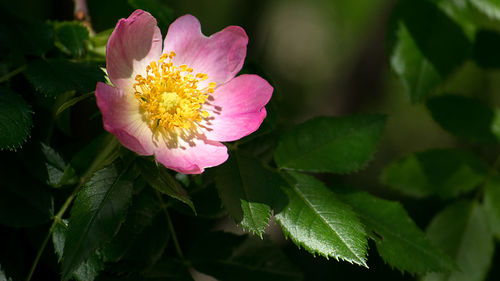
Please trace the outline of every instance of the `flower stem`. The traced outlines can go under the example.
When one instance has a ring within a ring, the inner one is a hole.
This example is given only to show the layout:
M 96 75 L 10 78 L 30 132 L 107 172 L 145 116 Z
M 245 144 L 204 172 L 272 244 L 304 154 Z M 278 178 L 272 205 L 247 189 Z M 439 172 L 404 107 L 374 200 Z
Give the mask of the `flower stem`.
M 55 216 L 51 226 L 41 246 L 38 251 L 29 273 L 25 281 L 29 281 L 31 279 L 34 272 L 41 256 L 52 234 L 57 223 L 61 221 L 62 217 L 84 183 L 82 180 L 78 185 L 72 193 L 66 200 L 61 208 Z
M 100 163 L 104 162 L 118 144 L 114 136 L 94 160 L 86 171 L 82 176 L 78 184 L 71 194 L 66 200 L 55 216 L 47 234 L 40 247 L 26 279 L 26 281 L 30 281 L 43 252 L 44 251 L 57 223 L 61 221 L 64 214 L 69 207 L 76 196 L 82 187 L 87 181 L 93 173 Z
M 28 67 L 25 65 L 22 66 L 12 71 L 1 77 L 0 78 L 0 83 L 2 83 L 9 80 L 12 77 L 20 73 L 26 69 Z
M 184 260 L 184 256 L 179 243 L 177 237 L 172 221 L 165 203 L 164 202 L 162 195 L 157 191 L 156 192 L 157 196 L 161 204 L 161 207 L 163 210 L 167 219 L 168 226 L 173 240 L 176 251 L 180 259 Z

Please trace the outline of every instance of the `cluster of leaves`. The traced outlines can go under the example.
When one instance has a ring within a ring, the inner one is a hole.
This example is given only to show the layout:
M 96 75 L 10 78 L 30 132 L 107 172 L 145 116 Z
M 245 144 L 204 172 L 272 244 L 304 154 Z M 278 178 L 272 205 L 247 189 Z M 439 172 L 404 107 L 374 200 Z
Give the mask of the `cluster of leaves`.
M 104 79 L 105 45 L 111 30 L 93 34 L 79 22 L 31 22 L 8 14 L 0 20 L 0 48 L 6 56 L 0 63 L 0 146 L 2 150 L 0 201 L 0 223 L 5 232 L 3 241 L 10 241 L 0 253 L 0 281 L 11 277 L 17 280 L 33 274 L 61 275 L 62 280 L 193 280 L 193 272 L 198 271 L 222 280 L 304 280 L 303 272 L 266 233 L 276 220 L 287 239 L 312 254 L 369 267 L 368 250 L 370 243 L 385 263 L 401 271 L 419 275 L 425 280 L 485 280 L 494 253 L 495 237 L 500 240 L 500 177 L 497 173 L 500 160 L 483 159 L 477 152 L 485 146 L 497 148 L 500 137 L 500 118 L 497 110 L 477 98 L 443 92 L 444 84 L 469 60 L 486 69 L 500 67 L 500 61 L 491 60 L 494 50 L 500 50 L 500 33 L 492 29 L 500 18 L 500 8 L 489 0 L 452 1 L 400 0 L 392 11 L 388 34 L 390 63 L 402 82 L 412 103 L 425 103 L 433 119 L 444 129 L 456 137 L 465 148 L 438 148 L 405 156 L 389 164 L 381 174 L 381 183 L 407 197 L 422 199 L 435 197 L 448 205 L 432 219 L 425 233 L 420 229 L 400 203 L 383 199 L 351 187 L 327 184 L 319 179 L 332 174 L 338 177 L 356 173 L 369 164 L 383 135 L 387 117 L 375 114 L 361 114 L 339 117 L 319 117 L 285 129 L 277 120 L 274 100 L 268 105 L 269 116 L 256 134 L 229 146 L 231 153 L 228 161 L 195 177 L 173 173 L 148 158 L 140 157 L 121 147 L 113 136 L 104 133 L 93 95 L 96 83 Z M 150 10 L 164 28 L 172 19 L 173 11 L 154 0 L 130 0 L 130 6 Z M 227 215 L 242 229 L 251 234 L 241 235 L 217 231 L 219 222 Z M 26 247 L 25 255 L 13 255 Z M 34 271 L 37 265 L 45 270 Z

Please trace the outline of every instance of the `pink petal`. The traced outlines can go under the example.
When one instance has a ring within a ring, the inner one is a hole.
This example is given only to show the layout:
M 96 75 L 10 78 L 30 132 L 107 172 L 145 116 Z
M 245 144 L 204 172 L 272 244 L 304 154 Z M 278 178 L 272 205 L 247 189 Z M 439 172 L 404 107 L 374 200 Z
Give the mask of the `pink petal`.
M 181 173 L 188 174 L 199 174 L 203 172 L 205 168 L 216 166 L 226 161 L 228 157 L 227 148 L 219 142 L 209 141 L 202 137 L 198 137 L 187 140 L 178 139 L 178 143 L 174 145 L 161 142 L 158 148 L 155 152 L 155 156 L 158 162 L 162 163 L 166 167 Z
M 204 36 L 201 31 L 200 23 L 197 18 L 191 15 L 186 15 L 179 18 L 171 24 L 164 42 L 164 54 L 173 51 L 177 54 L 173 61 L 175 65 L 180 65 L 185 64 L 194 69 L 194 73 L 203 73 L 208 75 L 208 82 L 215 82 L 220 85 L 230 80 L 241 70 L 246 54 L 246 47 L 248 42 L 248 38 L 245 32 L 241 27 L 235 26 L 230 26 L 217 33 L 209 37 Z
M 204 105 L 204 109 L 209 111 L 209 116 L 203 125 L 207 138 L 211 140 L 222 141 L 233 141 L 241 138 L 257 130 L 266 116 L 266 111 L 264 107 L 268 102 L 272 96 L 273 88 L 266 80 L 256 75 L 240 75 L 227 83 L 217 88 L 213 96 L 214 99 Z
M 156 146 L 152 143 L 152 133 L 147 124 L 143 120 L 142 116 L 139 111 L 140 107 L 134 96 L 125 94 L 122 90 L 100 82 L 96 86 L 96 94 L 97 104 L 103 116 L 103 123 L 106 130 L 116 136 L 120 143 L 129 149 L 141 155 L 152 155 Z
M 150 14 L 141 10 L 136 10 L 126 19 L 122 19 L 118 22 L 116 27 L 109 39 L 106 50 L 107 66 L 108 75 L 112 83 L 117 87 L 127 92 L 132 91 L 132 87 L 135 82 L 134 79 L 137 74 L 144 74 L 147 65 L 154 60 L 158 60 L 161 54 L 162 44 L 162 37 L 155 18 Z

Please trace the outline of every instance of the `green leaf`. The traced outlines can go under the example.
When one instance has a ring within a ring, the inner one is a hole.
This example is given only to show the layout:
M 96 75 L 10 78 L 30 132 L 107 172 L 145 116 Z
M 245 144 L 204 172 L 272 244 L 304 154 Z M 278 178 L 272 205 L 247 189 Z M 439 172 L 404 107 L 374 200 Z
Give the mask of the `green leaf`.
M 480 11 L 489 17 L 496 20 L 500 20 L 500 2 L 497 0 L 469 0 L 470 3 Z
M 500 55 L 497 50 L 500 48 L 500 33 L 496 31 L 483 29 L 477 32 L 476 35 L 474 47 L 474 58 L 477 65 L 484 68 L 500 68 Z
M 79 102 L 91 97 L 92 97 L 96 94 L 93 92 L 89 92 L 89 93 L 78 96 L 70 99 L 63 103 L 57 110 L 55 115 L 58 116 L 67 109 L 73 106 Z
M 365 166 L 372 156 L 376 148 L 378 142 L 383 132 L 386 118 L 381 115 L 367 115 L 363 116 L 335 117 L 322 117 L 313 119 L 302 124 L 283 134 L 278 143 L 275 153 L 275 160 L 279 168 L 315 172 L 349 173 L 360 169 Z
M 115 234 L 125 217 L 126 212 L 132 196 L 132 184 L 122 179 L 123 173 L 119 175 L 116 167 L 113 165 L 105 168 L 96 173 L 84 186 L 77 196 L 71 211 L 68 233 L 65 241 L 62 268 L 62 280 L 68 280 L 81 263 L 88 259 L 91 254 L 103 243 L 110 240 Z
M 154 188 L 158 191 L 169 196 L 178 200 L 186 204 L 196 213 L 196 211 L 191 199 L 185 190 L 173 176 L 169 174 L 168 170 L 162 165 L 156 165 L 152 162 L 144 159 L 140 159 L 137 161 L 137 165 L 141 173 L 141 174 L 148 183 Z
M 32 227 L 47 222 L 52 218 L 54 210 L 53 199 L 49 189 L 32 180 L 29 176 L 23 175 L 19 167 L 3 167 L 0 171 L 0 177 L 2 181 L 0 189 L 0 224 L 15 227 Z
M 283 175 L 289 186 L 282 187 L 288 196 L 289 202 L 283 210 L 275 215 L 286 236 L 291 238 L 296 245 L 301 246 L 313 254 L 320 254 L 327 258 L 332 257 L 361 265 L 366 267 L 366 261 L 367 241 L 365 231 L 357 216 L 350 207 L 339 200 L 336 194 L 325 187 L 323 183 L 310 176 L 294 172 L 290 172 Z
M 114 29 L 115 28 L 111 28 L 100 32 L 96 34 L 90 38 L 91 47 L 90 51 L 95 54 L 103 58 L 105 58 L 106 52 L 106 46 L 110 36 Z
M 290 262 L 277 246 L 266 240 L 252 239 L 248 239 L 244 236 L 240 236 L 228 233 L 220 232 L 212 232 L 198 240 L 189 251 L 188 255 L 192 263 L 194 268 L 201 272 L 211 275 L 221 281 L 251 281 L 255 280 L 270 281 L 277 281 L 281 280 L 285 281 L 302 280 L 302 274 Z
M 379 253 L 386 263 L 402 271 L 407 271 L 411 273 L 437 272 L 450 271 L 454 270 L 456 267 L 449 257 L 445 255 L 428 240 L 422 230 L 420 230 L 407 213 L 400 203 L 386 200 L 375 197 L 367 193 L 356 192 L 352 192 L 342 196 L 342 200 L 350 205 L 353 209 L 360 217 L 362 222 L 366 227 L 370 237 L 376 244 Z
M 118 142 L 114 135 L 106 133 L 95 138 L 80 151 L 75 154 L 65 169 L 62 181 L 69 178 L 73 170 L 81 179 L 85 181 L 97 171 L 110 164 L 117 158 L 119 154 L 118 147 L 119 149 Z
M 55 44 L 60 50 L 69 55 L 76 57 L 80 57 L 84 54 L 85 50 L 85 44 L 88 39 L 89 41 L 89 31 L 82 23 L 78 22 L 57 22 L 54 24 L 55 32 L 55 36 L 56 40 Z
M 62 93 L 74 90 L 79 93 L 87 93 L 95 90 L 96 85 L 98 81 L 104 81 L 104 75 L 97 65 L 93 63 L 77 63 L 66 60 L 38 60 L 30 63 L 27 69 L 24 73 L 32 85 L 40 92 L 48 96 L 55 97 Z
M 481 281 L 485 278 L 491 263 L 494 251 L 494 240 L 486 216 L 482 207 L 475 202 L 461 201 L 448 207 L 434 217 L 427 230 L 427 233 L 432 242 L 455 260 L 460 269 L 450 273 L 434 273 L 426 275 L 423 279 L 425 281 Z
M 139 236 L 143 232 L 145 228 L 152 225 L 153 220 L 160 210 L 160 206 L 154 193 L 151 189 L 145 189 L 139 194 L 134 197 L 132 203 L 128 210 L 128 214 L 119 231 L 113 239 L 103 247 L 103 253 L 105 261 L 111 261 L 116 262 L 123 258 L 134 246 L 134 244 L 141 243 L 144 241 L 138 241 Z
M 83 262 L 75 271 L 73 274 L 74 278 L 79 281 L 92 281 L 96 278 L 100 271 L 104 269 L 104 263 L 100 259 L 98 255 L 94 253 L 90 257 L 87 261 Z M 54 246 L 55 252 L 58 257 L 59 261 L 62 259 L 64 245 L 68 231 L 67 221 L 63 220 L 64 221 L 58 221 L 55 227 L 52 235 L 52 239 Z
M 46 183 L 51 186 L 55 187 L 59 187 L 63 185 L 67 185 L 76 184 L 78 181 L 78 179 L 75 172 L 72 168 L 68 168 L 66 163 L 59 153 L 57 152 L 49 146 L 41 142 L 41 151 L 44 157 L 44 161 L 46 176 Z
M 32 125 L 32 114 L 31 107 L 19 95 L 8 88 L 4 87 L 0 87 L 0 149 L 15 149 L 20 147 L 27 139 L 29 137 Z
M 492 133 L 494 117 L 494 111 L 487 105 L 474 98 L 454 95 L 446 95 L 433 98 L 428 101 L 427 105 L 435 121 L 444 129 L 456 136 L 468 140 L 486 143 L 493 143 L 499 139 Z
M 442 77 L 448 76 L 453 70 L 459 66 L 469 57 L 471 50 L 471 44 L 463 29 L 437 6 L 429 1 L 425 0 L 418 1 L 412 0 L 401 0 L 393 11 L 394 22 L 400 22 L 404 24 L 418 48 L 424 56 L 434 67 Z
M 407 195 L 415 197 L 424 197 L 434 195 L 443 198 L 448 198 L 457 196 L 462 193 L 470 191 L 479 185 L 484 179 L 487 173 L 487 166 L 478 158 L 469 152 L 456 149 L 434 149 L 409 155 L 395 161 L 388 165 L 384 170 L 381 177 L 382 183 Z
M 404 87 L 410 99 L 411 103 L 418 103 L 425 100 L 441 81 L 441 77 L 432 64 L 425 58 L 412 38 L 404 24 L 400 23 L 397 28 L 397 42 L 393 49 L 390 52 L 390 60 L 391 66 L 401 80 Z
M 174 20 L 174 12 L 171 8 L 166 5 L 164 1 L 158 0 L 128 0 L 128 2 L 133 8 L 138 9 L 142 9 L 148 11 L 157 19 L 160 30 L 166 32 L 170 23 Z
M 489 180 L 485 186 L 485 190 L 483 202 L 484 202 L 484 208 L 486 215 L 489 220 L 490 225 L 493 232 L 496 235 L 497 239 L 500 239 L 500 176 L 495 176 Z
M 239 151 L 230 156 L 229 160 L 221 166 L 217 168 L 216 185 L 222 202 L 224 206 L 233 219 L 245 229 L 261 237 L 270 219 L 273 196 L 276 192 L 277 188 L 272 181 L 274 175 L 263 167 L 259 160 Z

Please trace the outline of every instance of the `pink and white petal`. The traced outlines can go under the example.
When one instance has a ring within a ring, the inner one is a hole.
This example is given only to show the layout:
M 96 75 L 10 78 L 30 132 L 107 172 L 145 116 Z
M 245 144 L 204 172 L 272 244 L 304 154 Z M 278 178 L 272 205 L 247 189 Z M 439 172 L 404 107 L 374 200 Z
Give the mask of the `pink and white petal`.
M 190 139 L 191 144 L 183 140 L 179 140 L 179 144 L 174 147 L 169 147 L 163 142 L 160 143 L 158 149 L 154 152 L 156 160 L 168 168 L 184 174 L 199 174 L 203 172 L 205 168 L 212 167 L 219 165 L 226 161 L 228 157 L 227 148 L 221 143 L 213 141 L 209 141 L 202 137 Z
M 233 141 L 241 138 L 257 130 L 266 116 L 266 111 L 264 107 L 269 101 L 272 95 L 273 87 L 265 80 L 259 76 L 255 75 L 240 75 L 227 83 L 217 88 L 213 95 L 213 100 L 203 105 L 203 109 L 209 111 L 209 117 L 202 123 L 204 132 L 207 138 L 211 140 L 222 141 Z
M 237 26 L 230 26 L 208 37 L 202 34 L 200 23 L 197 18 L 191 15 L 186 15 L 179 18 L 174 22 L 170 26 L 164 42 L 164 54 L 174 50 L 177 56 L 173 59 L 174 65 L 180 65 L 185 64 L 192 68 L 195 73 L 203 73 L 208 75 L 208 79 L 206 83 L 213 82 L 220 85 L 232 79 L 242 68 L 246 54 L 246 50 L 248 42 L 248 36 L 242 28 Z
M 155 145 L 152 140 L 152 133 L 139 110 L 140 106 L 137 101 L 133 96 L 125 94 L 122 90 L 106 84 L 99 82 L 96 88 L 96 94 L 97 104 L 102 114 L 104 127 L 107 131 L 115 135 L 122 145 L 135 152 L 140 155 L 152 155 L 155 149 Z
M 136 10 L 126 19 L 121 19 L 117 24 L 115 29 L 110 37 L 106 48 L 107 72 L 110 79 L 113 84 L 127 93 L 133 91 L 132 87 L 135 82 L 135 76 L 138 74 L 144 75 L 146 67 L 150 62 L 158 60 L 161 55 L 162 47 L 162 37 L 155 18 L 147 12 L 140 10 Z

